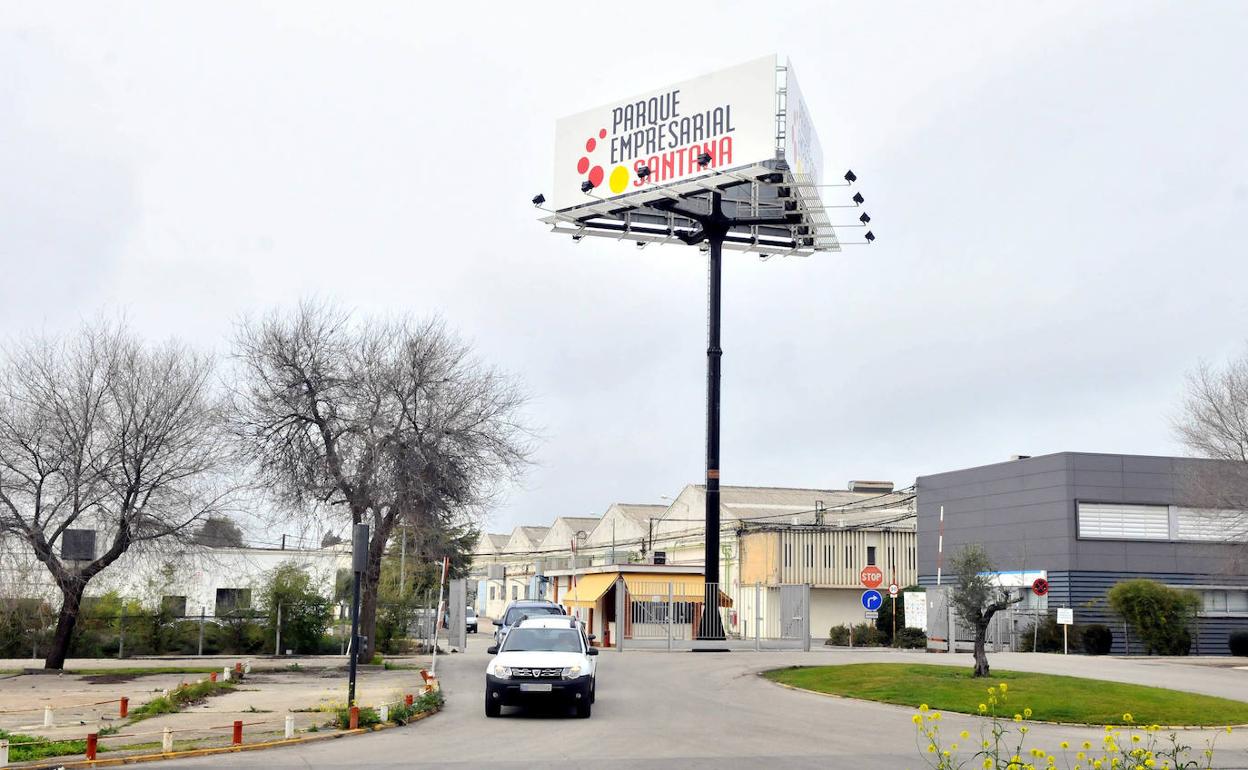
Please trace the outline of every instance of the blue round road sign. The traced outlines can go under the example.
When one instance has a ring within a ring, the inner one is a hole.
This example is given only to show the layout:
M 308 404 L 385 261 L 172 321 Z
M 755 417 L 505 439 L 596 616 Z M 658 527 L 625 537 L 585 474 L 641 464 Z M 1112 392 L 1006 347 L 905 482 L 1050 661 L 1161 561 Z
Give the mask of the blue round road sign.
M 879 610 L 883 602 L 882 596 L 879 591 L 873 589 L 864 591 L 861 596 L 861 603 L 864 608 L 869 611 L 875 611 Z

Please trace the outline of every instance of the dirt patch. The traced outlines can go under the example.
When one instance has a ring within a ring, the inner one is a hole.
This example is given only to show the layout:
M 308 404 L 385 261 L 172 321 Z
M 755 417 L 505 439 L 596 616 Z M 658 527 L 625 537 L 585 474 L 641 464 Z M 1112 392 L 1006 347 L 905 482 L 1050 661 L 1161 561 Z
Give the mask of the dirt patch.
M 122 683 L 132 681 L 141 675 L 136 674 L 99 674 L 95 675 L 86 675 L 79 677 L 82 682 L 94 685 L 101 685 Z

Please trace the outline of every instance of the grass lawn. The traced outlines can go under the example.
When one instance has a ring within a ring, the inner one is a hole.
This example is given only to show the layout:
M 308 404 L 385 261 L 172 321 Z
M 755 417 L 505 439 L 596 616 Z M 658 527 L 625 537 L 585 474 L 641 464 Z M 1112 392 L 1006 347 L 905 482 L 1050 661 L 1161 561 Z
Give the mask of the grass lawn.
M 1184 725 L 1231 725 L 1248 723 L 1248 703 L 1166 689 L 1083 678 L 997 670 L 987 679 L 972 679 L 971 667 L 915 664 L 872 663 L 831 666 L 795 667 L 764 672 L 767 679 L 796 687 L 849 697 L 915 707 L 925 703 L 935 710 L 978 714 L 978 704 L 987 702 L 987 687 L 1004 682 L 1008 683 L 1008 700 L 997 712 L 1011 716 L 1031 707 L 1035 720 L 1084 723 L 1093 725 L 1124 724 L 1123 713 L 1130 713 L 1137 724 Z
M 187 666 L 154 667 L 84 668 L 66 669 L 64 673 L 83 676 L 101 676 L 134 677 L 167 674 L 204 674 L 221 671 L 221 667 Z

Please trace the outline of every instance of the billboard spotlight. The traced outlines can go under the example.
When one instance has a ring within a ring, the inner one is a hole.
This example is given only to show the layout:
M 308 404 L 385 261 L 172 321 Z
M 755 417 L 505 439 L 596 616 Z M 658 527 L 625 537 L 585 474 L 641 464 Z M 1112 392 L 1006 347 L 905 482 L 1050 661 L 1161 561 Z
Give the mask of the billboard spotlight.
M 852 201 L 856 204 L 860 205 L 865 202 L 865 198 L 859 193 L 854 193 L 856 194 L 852 197 Z
M 857 180 L 856 176 L 852 170 L 847 170 L 844 176 L 844 179 L 851 184 Z
M 648 165 L 642 165 L 636 170 L 636 174 L 638 179 L 643 181 L 649 177 L 651 173 L 650 169 Z
M 586 194 L 587 194 L 594 188 L 594 184 L 589 180 L 585 180 L 581 185 L 581 191 Z
M 699 167 L 703 167 L 704 168 L 710 164 L 712 160 L 712 156 L 708 153 L 704 152 L 697 156 L 696 160 Z
M 865 225 L 869 223 L 871 219 L 868 214 L 865 212 L 859 217 L 859 221 Z
M 532 198 L 532 204 L 537 207 L 540 207 L 546 200 L 545 196 L 540 193 Z
M 865 240 L 869 243 L 874 241 L 875 237 L 871 231 L 868 231 L 865 235 Z

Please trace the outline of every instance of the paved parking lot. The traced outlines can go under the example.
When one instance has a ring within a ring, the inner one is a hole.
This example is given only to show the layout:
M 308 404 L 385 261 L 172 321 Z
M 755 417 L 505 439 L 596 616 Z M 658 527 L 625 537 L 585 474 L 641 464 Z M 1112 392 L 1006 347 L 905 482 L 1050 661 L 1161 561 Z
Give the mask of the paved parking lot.
M 911 768 L 924 766 L 915 752 L 910 710 L 886 705 L 832 698 L 783 689 L 756 676 L 758 670 L 786 665 L 905 660 L 932 663 L 969 663 L 969 656 L 950 657 L 912 653 L 819 650 L 811 653 L 728 653 L 604 652 L 599 659 L 599 692 L 592 719 L 580 720 L 557 714 L 521 715 L 508 711 L 502 719 L 486 719 L 483 714 L 485 649 L 489 636 L 477 635 L 466 653 L 441 658 L 438 665 L 448 699 L 446 711 L 430 720 L 375 735 L 285 749 L 183 761 L 177 767 L 333 768 L 337 767 L 648 768 Z M 992 665 L 1005 669 L 1046 671 L 1173 687 L 1227 697 L 1248 699 L 1248 671 L 1165 661 L 1101 659 L 1044 655 L 992 655 Z M 1248 767 L 1248 732 L 1218 738 L 1225 767 Z M 1038 725 L 1033 729 L 1038 740 L 1053 746 L 1060 740 L 1099 739 L 1100 730 Z M 956 716 L 947 718 L 946 730 L 978 729 L 979 719 Z M 1202 745 L 1207 733 L 1193 735 L 1193 742 Z

